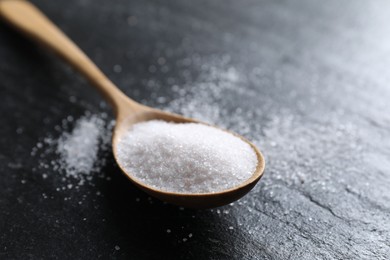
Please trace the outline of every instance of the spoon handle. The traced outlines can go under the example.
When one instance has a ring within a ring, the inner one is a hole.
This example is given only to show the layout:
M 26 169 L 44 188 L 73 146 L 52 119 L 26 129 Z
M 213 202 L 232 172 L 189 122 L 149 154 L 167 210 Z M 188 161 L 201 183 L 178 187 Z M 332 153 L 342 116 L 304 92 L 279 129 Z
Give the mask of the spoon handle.
M 0 16 L 4 18 L 8 23 L 26 35 L 47 47 L 56 53 L 86 77 L 93 85 L 97 87 L 110 102 L 118 113 L 121 107 L 131 108 L 135 109 L 140 105 L 129 98 L 114 85 L 74 42 L 73 42 L 57 27 L 37 8 L 32 4 L 24 0 L 0 0 Z

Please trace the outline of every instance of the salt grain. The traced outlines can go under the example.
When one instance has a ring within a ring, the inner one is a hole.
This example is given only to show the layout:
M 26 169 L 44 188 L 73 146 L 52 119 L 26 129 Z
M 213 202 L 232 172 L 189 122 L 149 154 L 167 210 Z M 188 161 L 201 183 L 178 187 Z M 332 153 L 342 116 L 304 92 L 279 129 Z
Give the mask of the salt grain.
M 22 127 L 18 127 L 16 130 L 17 135 L 18 134 L 22 134 L 24 130 L 23 129 Z
M 114 64 L 113 70 L 115 73 L 119 73 L 122 72 L 122 68 L 121 65 L 117 64 L 115 66 Z
M 118 143 L 117 150 L 118 161 L 125 170 L 144 183 L 160 190 L 183 193 L 202 193 L 223 191 L 237 186 L 251 177 L 255 170 L 257 163 L 256 153 L 251 146 L 239 138 L 227 132 L 205 125 L 193 123 L 178 124 L 155 120 L 136 124 L 125 133 Z

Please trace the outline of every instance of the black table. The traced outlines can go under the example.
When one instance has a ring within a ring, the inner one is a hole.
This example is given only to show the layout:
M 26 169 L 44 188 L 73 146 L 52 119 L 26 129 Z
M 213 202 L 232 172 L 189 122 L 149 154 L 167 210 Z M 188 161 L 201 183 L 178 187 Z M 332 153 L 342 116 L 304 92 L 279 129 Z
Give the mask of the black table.
M 97 179 L 77 190 L 56 191 L 63 173 L 49 170 L 47 179 L 41 177 L 45 171 L 39 167 L 40 159 L 29 154 L 37 142 L 49 134 L 56 134 L 54 127 L 69 115 L 79 118 L 85 111 L 110 113 L 109 108 L 100 105 L 102 99 L 85 81 L 55 57 L 23 38 L 1 23 L 0 28 L 0 109 L 3 120 L 0 130 L 0 259 L 233 259 L 390 259 L 390 72 L 390 6 L 388 1 L 233 1 L 104 1 L 100 0 L 46 1 L 35 0 L 36 4 L 77 43 L 126 94 L 145 104 L 164 107 L 156 101 L 159 96 L 174 100 L 173 83 L 186 89 L 205 81 L 209 84 L 215 79 L 213 71 L 226 72 L 232 85 L 224 90 L 223 97 L 214 104 L 214 99 L 205 96 L 204 107 L 222 108 L 211 121 L 216 120 L 256 141 L 267 160 L 265 176 L 251 193 L 233 205 L 211 210 L 189 210 L 161 203 L 136 189 L 119 171 L 110 154 L 106 159 L 110 161 L 103 170 L 112 180 Z M 238 125 L 240 116 L 249 119 L 247 131 L 244 125 Z M 70 102 L 70 96 L 77 97 L 78 102 Z M 82 196 L 86 196 L 82 204 L 77 203 Z

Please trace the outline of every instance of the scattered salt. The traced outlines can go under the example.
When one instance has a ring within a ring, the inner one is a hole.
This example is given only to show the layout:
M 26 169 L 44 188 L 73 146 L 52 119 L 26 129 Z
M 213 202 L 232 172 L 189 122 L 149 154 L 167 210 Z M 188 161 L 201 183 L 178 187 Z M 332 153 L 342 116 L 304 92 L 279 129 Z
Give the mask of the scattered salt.
M 136 124 L 124 134 L 118 143 L 117 150 L 118 161 L 124 169 L 142 182 L 155 188 L 166 191 L 184 193 L 198 193 L 217 192 L 235 187 L 250 178 L 256 169 L 257 161 L 256 154 L 249 144 L 229 133 L 206 125 L 194 123 L 178 124 L 155 120 Z
M 97 158 L 99 145 L 99 140 L 104 123 L 103 120 L 95 116 L 88 118 L 83 118 L 82 120 L 78 120 L 75 127 L 71 133 L 64 133 L 58 142 L 57 152 L 60 156 L 61 164 L 66 171 L 67 175 L 76 176 L 81 173 L 87 174 L 90 173 Z
M 40 167 L 46 169 L 50 167 L 54 170 L 58 170 L 65 173 L 66 179 L 62 179 L 65 181 L 71 178 L 78 180 L 81 185 L 87 180 L 91 180 L 90 175 L 93 172 L 98 172 L 107 162 L 103 159 L 98 160 L 98 156 L 99 152 L 106 152 L 110 149 L 111 123 L 107 127 L 104 118 L 105 115 L 93 115 L 87 114 L 74 122 L 73 116 L 67 116 L 63 126 L 58 129 L 62 132 L 58 140 L 51 137 L 44 138 L 43 142 L 38 142 L 32 151 L 32 155 L 36 154 L 42 149 L 40 157 L 44 159 L 45 155 L 49 155 L 54 152 L 58 154 L 59 158 L 48 163 L 44 161 L 40 161 Z M 67 132 L 67 123 L 72 123 L 74 126 L 71 132 Z M 47 178 L 47 174 L 42 174 L 43 178 Z

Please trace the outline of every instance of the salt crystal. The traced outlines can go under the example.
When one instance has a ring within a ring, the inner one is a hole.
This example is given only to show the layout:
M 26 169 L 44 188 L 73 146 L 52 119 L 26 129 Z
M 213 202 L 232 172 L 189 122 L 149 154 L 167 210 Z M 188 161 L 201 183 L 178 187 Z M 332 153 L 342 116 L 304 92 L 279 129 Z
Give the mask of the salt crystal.
M 115 73 L 119 73 L 122 72 L 122 68 L 121 65 L 117 64 L 115 66 L 114 64 L 113 70 Z
M 138 22 L 138 20 L 136 16 L 129 16 L 127 19 L 127 21 L 130 26 L 133 26 L 137 24 Z
M 70 96 L 69 99 L 70 102 L 73 103 L 77 102 L 77 98 L 74 96 Z
M 158 97 L 157 100 L 158 103 L 162 104 L 166 102 L 166 98 L 164 97 Z
M 117 150 L 118 161 L 125 170 L 144 183 L 160 190 L 183 193 L 200 193 L 217 192 L 236 187 L 251 177 L 257 167 L 257 156 L 251 146 L 239 138 L 229 133 L 219 129 L 201 124 L 193 123 L 176 124 L 157 120 L 150 121 L 136 124 L 123 135 L 118 143 Z
M 163 57 L 159 57 L 157 61 L 159 65 L 164 65 L 166 63 L 166 59 Z
M 171 233 L 171 230 L 169 229 L 166 230 L 167 233 Z
M 115 247 L 115 251 L 116 249 L 117 251 L 121 249 L 120 248 L 117 244 Z
M 150 66 L 149 67 L 149 72 L 154 73 L 158 70 L 157 69 L 156 66 L 152 65 Z

